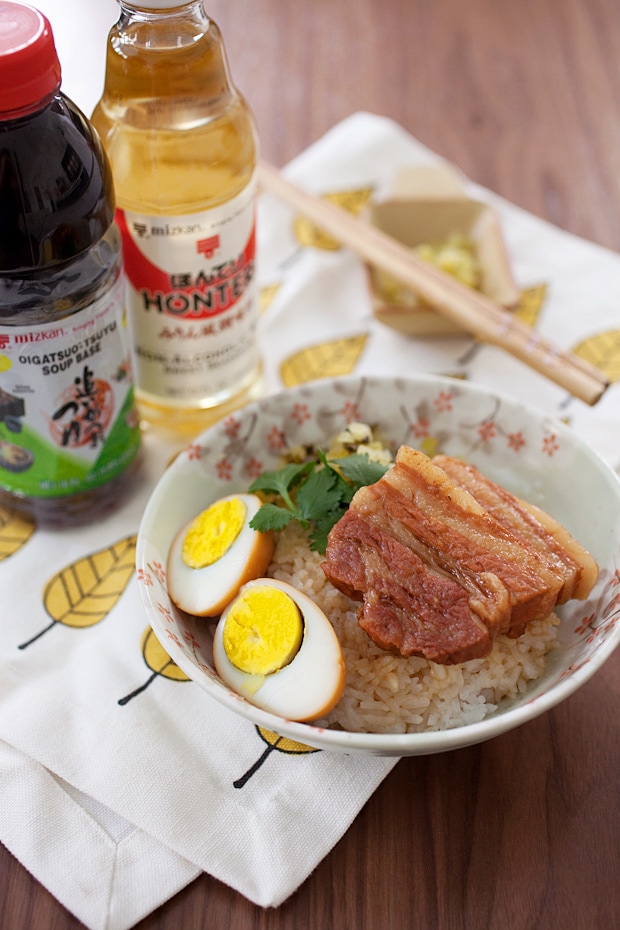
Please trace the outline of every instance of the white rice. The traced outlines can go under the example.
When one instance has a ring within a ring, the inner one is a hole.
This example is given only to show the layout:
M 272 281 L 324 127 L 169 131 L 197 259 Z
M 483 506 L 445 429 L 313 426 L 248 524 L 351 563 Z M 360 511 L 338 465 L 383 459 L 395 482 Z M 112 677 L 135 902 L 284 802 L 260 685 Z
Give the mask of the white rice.
M 273 559 L 267 574 L 298 587 L 314 600 L 331 621 L 341 643 L 347 671 L 344 694 L 336 707 L 320 725 L 360 732 L 399 733 L 446 729 L 479 721 L 497 709 L 499 702 L 524 692 L 529 682 L 539 677 L 545 669 L 545 656 L 556 644 L 556 629 L 560 621 L 553 615 L 542 621 L 531 622 L 521 638 L 497 637 L 491 656 L 452 666 L 440 665 L 418 657 L 406 659 L 386 652 L 375 645 L 357 623 L 357 605 L 328 583 L 320 565 L 325 557 L 310 550 L 303 530 L 292 522 L 278 537 Z

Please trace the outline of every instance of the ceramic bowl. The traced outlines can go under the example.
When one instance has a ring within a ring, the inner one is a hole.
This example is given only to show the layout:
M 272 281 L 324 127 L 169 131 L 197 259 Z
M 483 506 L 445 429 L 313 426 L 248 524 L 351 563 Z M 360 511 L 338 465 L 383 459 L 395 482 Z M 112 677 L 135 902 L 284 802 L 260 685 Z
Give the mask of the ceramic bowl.
M 155 488 L 145 510 L 138 534 L 137 567 L 142 601 L 155 634 L 177 665 L 213 699 L 258 725 L 313 747 L 336 752 L 399 756 L 434 753 L 479 743 L 528 722 L 570 696 L 602 666 L 620 640 L 620 482 L 614 471 L 566 425 L 509 398 L 455 379 L 421 376 L 407 379 L 375 377 L 322 380 L 268 397 L 217 423 L 192 442 L 171 464 Z M 405 443 L 432 455 L 439 452 L 464 457 L 494 480 L 553 514 L 592 554 L 601 568 L 597 583 L 587 601 L 572 601 L 560 609 L 559 645 L 549 654 L 545 672 L 520 697 L 506 702 L 480 722 L 440 731 L 394 735 L 333 730 L 286 720 L 256 708 L 222 684 L 214 668 L 211 644 L 213 624 L 181 614 L 168 597 L 165 569 L 170 542 L 182 525 L 220 496 L 245 489 L 262 470 L 277 468 L 284 448 L 301 443 L 324 444 L 353 419 L 373 424 L 395 446 Z

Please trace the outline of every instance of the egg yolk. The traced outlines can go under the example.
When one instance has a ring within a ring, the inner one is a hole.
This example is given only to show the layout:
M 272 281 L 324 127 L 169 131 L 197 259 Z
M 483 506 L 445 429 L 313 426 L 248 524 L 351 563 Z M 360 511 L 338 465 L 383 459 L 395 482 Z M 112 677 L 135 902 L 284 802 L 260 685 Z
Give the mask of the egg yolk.
M 212 564 L 221 558 L 237 538 L 245 522 L 247 507 L 238 497 L 222 501 L 218 501 L 202 512 L 192 521 L 184 538 L 181 555 L 184 563 L 190 568 L 200 569 Z
M 229 609 L 223 631 L 223 647 L 231 663 L 245 673 L 256 675 L 267 675 L 280 669 L 290 662 L 298 651 L 303 637 L 303 621 L 299 609 L 290 596 L 278 588 L 257 586 L 246 590 Z

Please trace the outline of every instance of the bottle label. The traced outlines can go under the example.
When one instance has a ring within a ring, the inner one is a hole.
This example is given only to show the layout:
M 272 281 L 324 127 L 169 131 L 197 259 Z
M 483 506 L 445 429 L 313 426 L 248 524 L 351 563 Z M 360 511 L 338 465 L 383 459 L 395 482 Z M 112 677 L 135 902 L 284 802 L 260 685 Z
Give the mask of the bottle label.
M 27 326 L 0 326 L 0 484 L 5 490 L 29 497 L 50 498 L 87 491 L 103 484 L 120 474 L 135 456 L 140 442 L 139 422 L 134 403 L 129 340 L 124 318 L 124 282 L 121 275 L 114 287 L 84 310 L 52 323 Z
M 255 229 L 255 182 L 230 201 L 210 210 L 179 216 L 149 216 L 118 209 L 117 222 L 122 232 L 125 270 L 129 283 L 129 302 L 137 387 L 165 403 L 181 406 L 206 405 L 234 393 L 258 366 L 257 328 L 259 311 L 255 269 L 256 234 Z

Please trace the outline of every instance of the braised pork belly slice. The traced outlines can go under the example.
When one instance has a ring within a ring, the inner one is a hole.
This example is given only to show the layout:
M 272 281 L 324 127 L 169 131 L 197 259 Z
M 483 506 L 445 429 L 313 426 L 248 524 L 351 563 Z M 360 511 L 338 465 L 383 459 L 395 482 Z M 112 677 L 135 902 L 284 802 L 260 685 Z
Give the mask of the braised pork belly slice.
M 359 516 L 352 507 L 330 532 L 324 571 L 329 580 L 349 597 L 362 601 L 358 614 L 359 625 L 380 648 L 405 656 L 421 656 L 438 663 L 453 664 L 488 655 L 492 646 L 492 638 L 478 611 L 482 607 L 485 613 L 508 614 L 509 608 L 507 592 L 494 576 L 480 575 L 478 591 L 472 595 L 445 572 L 424 563 L 419 556 L 379 525 Z
M 552 573 L 556 574 L 561 583 L 557 604 L 562 604 L 572 598 L 584 599 L 588 596 L 598 576 L 598 566 L 592 557 L 560 523 L 540 509 L 520 499 L 482 474 L 476 467 L 450 456 L 440 455 L 433 458 L 433 463 L 439 467 L 463 488 L 467 490 L 484 509 L 502 525 L 537 551 Z
M 394 466 L 375 484 L 356 491 L 348 512 L 330 532 L 324 566 L 325 574 L 336 587 L 363 602 L 359 615 L 360 624 L 377 644 L 390 643 L 389 647 L 445 663 L 463 661 L 462 654 L 470 658 L 486 655 L 495 637 L 502 632 L 519 637 L 529 621 L 548 616 L 555 606 L 564 581 L 546 565 L 539 552 L 501 525 L 469 494 L 421 452 L 401 446 Z M 451 649 L 449 643 L 460 624 L 458 648 Z M 447 606 L 460 605 L 447 620 Z M 426 640 L 417 628 L 425 626 L 430 628 Z M 479 623 L 486 627 L 487 637 L 480 635 Z M 409 599 L 419 585 L 415 603 Z M 452 584 L 461 589 L 458 598 Z
M 491 635 L 507 632 L 511 636 L 520 636 L 528 622 L 548 616 L 556 604 L 562 582 L 546 566 L 540 554 L 503 527 L 480 506 L 470 494 L 459 486 L 424 454 L 402 446 L 396 457 L 396 464 L 381 481 L 372 486 L 372 492 L 384 498 L 381 508 L 390 521 L 390 528 L 409 544 L 422 549 L 422 558 L 439 566 L 456 577 L 464 584 L 482 572 L 493 572 L 503 583 L 509 592 L 511 608 L 508 623 L 497 628 L 490 628 Z

